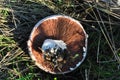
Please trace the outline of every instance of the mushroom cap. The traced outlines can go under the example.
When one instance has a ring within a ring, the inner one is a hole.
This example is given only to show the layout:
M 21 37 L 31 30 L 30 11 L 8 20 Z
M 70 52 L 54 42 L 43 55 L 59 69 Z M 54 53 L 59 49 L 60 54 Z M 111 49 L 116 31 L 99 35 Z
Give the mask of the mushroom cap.
M 88 36 L 85 31 L 82 25 L 76 20 L 70 17 L 63 15 L 51 15 L 53 16 L 49 16 L 39 21 L 34 27 L 30 35 L 29 39 L 27 43 L 28 45 L 29 53 L 31 57 L 35 62 L 35 63 L 38 67 L 46 72 L 53 74 L 61 74 L 68 73 L 74 70 L 78 67 L 80 66 L 80 65 L 84 60 L 86 56 L 87 52 L 87 40 Z M 60 64 L 59 68 L 54 67 L 54 66 L 51 62 L 47 61 L 43 58 L 43 52 L 38 48 L 42 48 L 42 46 L 44 42 L 46 39 L 59 40 L 64 41 L 66 45 L 69 52 L 69 54 L 65 56 L 68 58 L 63 62 Z

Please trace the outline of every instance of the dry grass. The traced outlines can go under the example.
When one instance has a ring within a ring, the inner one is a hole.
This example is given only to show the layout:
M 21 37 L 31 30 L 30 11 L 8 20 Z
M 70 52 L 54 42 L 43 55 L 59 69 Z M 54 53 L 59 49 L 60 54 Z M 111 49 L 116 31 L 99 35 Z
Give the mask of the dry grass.
M 111 8 L 109 4 L 104 4 L 103 8 L 103 4 L 92 2 L 94 3 L 83 2 L 85 3 L 78 2 L 78 0 L 74 0 L 74 1 L 70 0 L 66 1 L 60 0 L 29 0 L 1 0 L 0 3 L 0 80 L 71 80 L 119 80 L 120 78 L 120 28 L 119 30 L 120 22 L 120 15 L 116 10 L 116 9 L 112 7 Z M 35 66 L 28 54 L 26 42 L 34 25 L 41 19 L 52 14 L 64 14 L 72 17 L 80 21 L 86 30 L 89 36 L 88 49 L 88 54 L 86 59 L 82 65 L 76 70 L 73 72 L 69 74 L 61 75 L 53 75 L 46 73 Z M 120 10 L 120 7 L 117 7 L 117 11 Z

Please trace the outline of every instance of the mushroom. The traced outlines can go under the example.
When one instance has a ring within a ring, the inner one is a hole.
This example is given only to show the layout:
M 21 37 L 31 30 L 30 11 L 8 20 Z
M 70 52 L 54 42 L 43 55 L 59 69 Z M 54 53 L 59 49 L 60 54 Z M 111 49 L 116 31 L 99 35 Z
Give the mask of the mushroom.
M 79 67 L 82 62 L 83 62 L 85 58 L 87 53 L 86 54 L 87 48 L 87 40 L 88 36 L 85 31 L 83 27 L 80 23 L 80 22 L 70 17 L 63 15 L 51 15 L 53 16 L 49 16 L 39 21 L 34 27 L 30 35 L 29 39 L 27 43 L 28 45 L 29 53 L 31 57 L 35 62 L 36 65 L 41 69 L 49 73 L 54 74 L 61 74 L 68 73 L 74 70 L 78 67 Z

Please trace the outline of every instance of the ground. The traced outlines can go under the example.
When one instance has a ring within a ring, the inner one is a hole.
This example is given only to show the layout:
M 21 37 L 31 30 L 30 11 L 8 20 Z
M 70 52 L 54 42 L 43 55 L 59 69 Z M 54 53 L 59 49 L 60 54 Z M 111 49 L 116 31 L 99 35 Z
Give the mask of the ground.
M 86 1 L 84 2 L 76 0 L 72 1 L 72 0 L 63 1 L 65 0 L 1 0 L 0 3 L 0 80 L 120 80 L 120 26 L 120 16 L 119 12 L 120 8 L 119 6 L 111 6 L 110 4 L 104 3 L 88 2 Z M 80 21 L 80 22 L 84 27 L 86 31 L 89 36 L 88 41 L 88 45 L 87 56 L 85 60 L 79 68 L 72 72 L 68 74 L 58 75 L 52 75 L 41 70 L 36 66 L 29 56 L 26 43 L 29 37 L 31 31 L 36 23 L 40 20 L 45 17 L 54 14 L 62 14 L 73 17 L 74 18 Z

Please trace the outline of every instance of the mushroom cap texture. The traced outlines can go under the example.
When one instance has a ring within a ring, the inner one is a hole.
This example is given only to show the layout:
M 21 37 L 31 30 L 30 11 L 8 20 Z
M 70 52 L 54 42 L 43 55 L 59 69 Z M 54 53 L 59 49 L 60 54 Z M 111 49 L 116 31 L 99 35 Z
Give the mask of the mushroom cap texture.
M 32 58 L 35 62 L 36 65 L 41 69 L 49 73 L 56 74 L 62 74 L 70 72 L 74 70 L 78 67 L 80 66 L 80 65 L 84 60 L 86 56 L 87 46 L 87 35 L 84 29 L 80 23 L 76 20 L 70 17 L 62 15 L 51 15 L 53 16 L 49 16 L 39 21 L 34 27 L 32 31 L 27 44 L 28 44 L 29 53 Z M 43 43 L 46 39 L 61 40 L 65 42 L 68 50 L 70 52 L 68 56 L 67 54 L 67 59 L 64 63 L 60 68 L 61 69 L 56 68 L 49 62 L 44 60 L 42 51 L 38 48 L 41 48 Z

